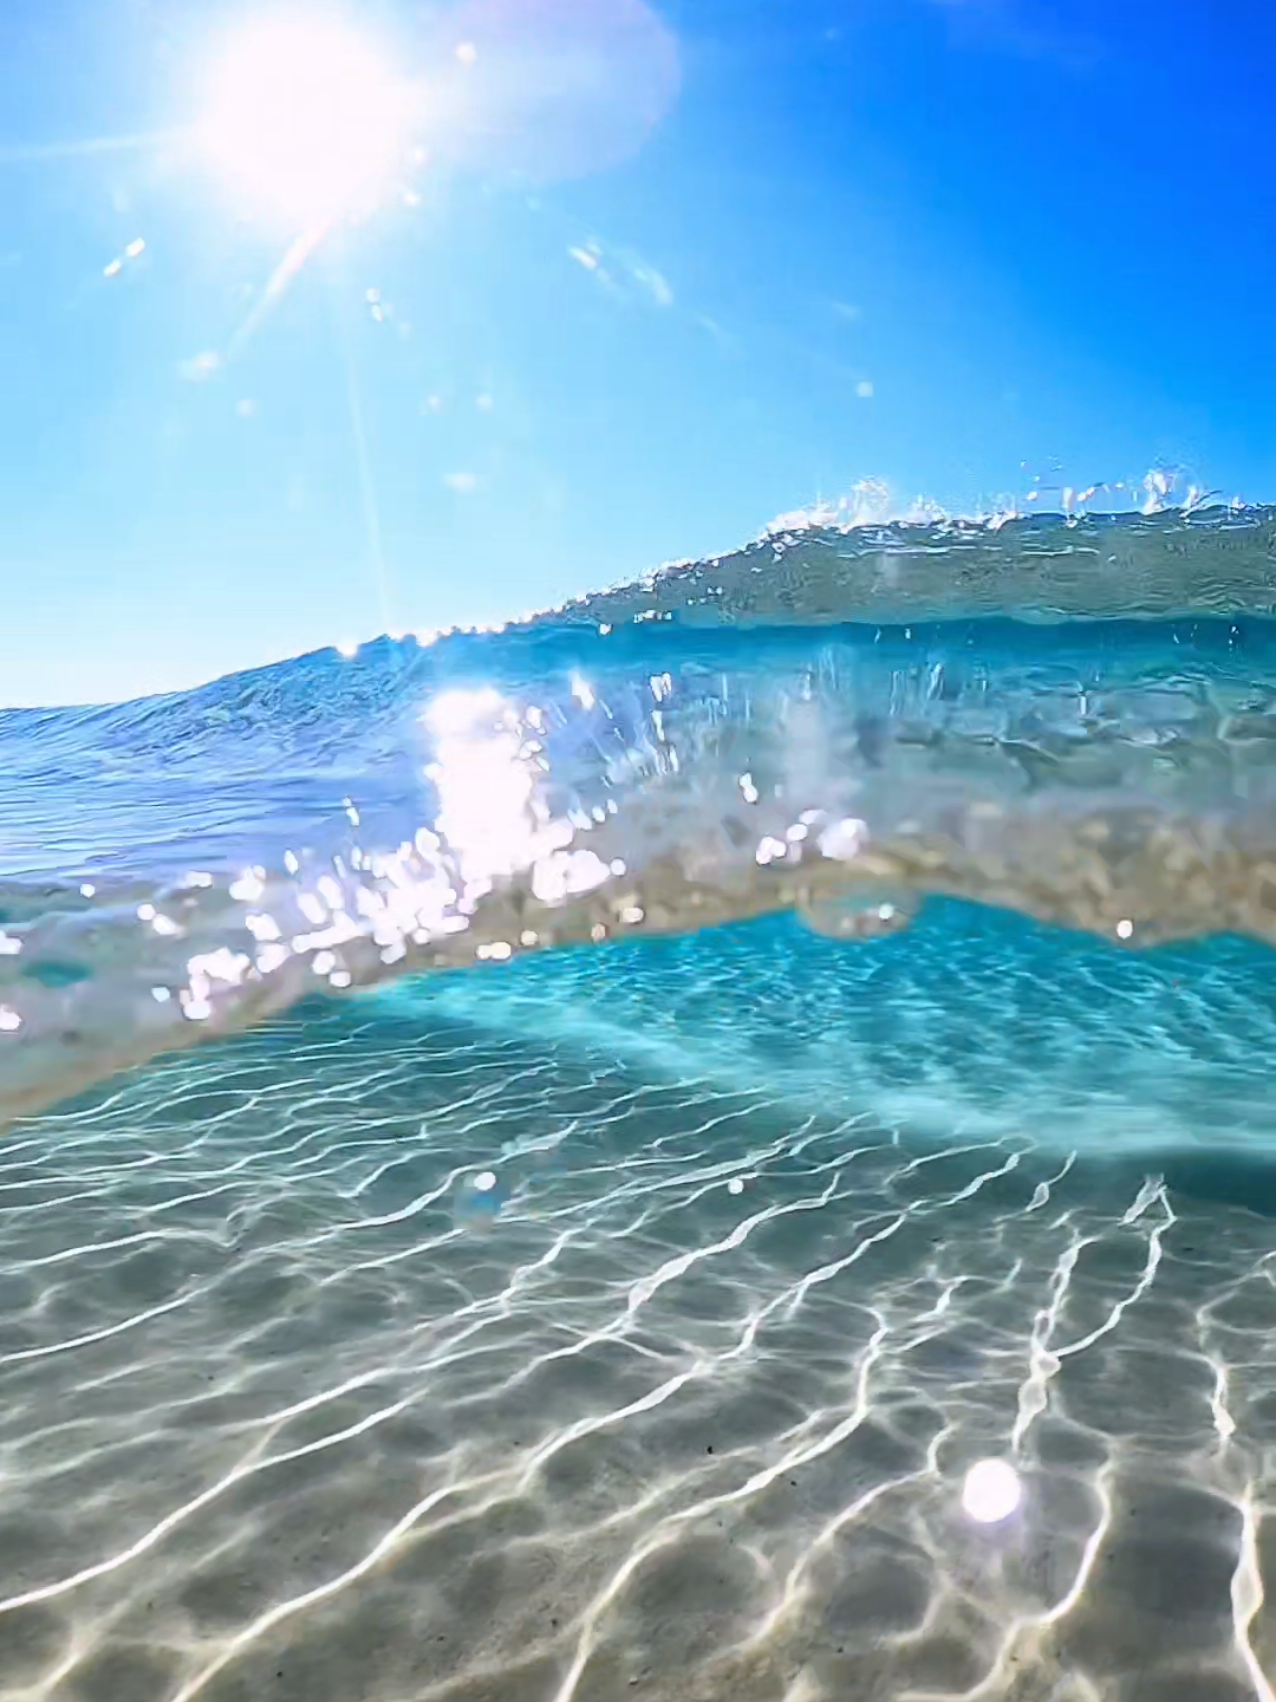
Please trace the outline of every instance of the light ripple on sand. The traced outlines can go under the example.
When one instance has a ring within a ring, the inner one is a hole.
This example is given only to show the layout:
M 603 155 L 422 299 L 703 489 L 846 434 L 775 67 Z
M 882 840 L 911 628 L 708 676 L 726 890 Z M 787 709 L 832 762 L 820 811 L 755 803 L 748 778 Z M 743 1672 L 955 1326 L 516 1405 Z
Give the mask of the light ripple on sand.
M 185 1057 L 19 1130 L 0 1161 L 0 1694 L 9 1702 L 241 1702 L 273 1695 L 315 1702 L 596 1702 L 627 1695 L 778 1702 L 842 1697 L 1234 1702 L 1272 1697 L 1268 1451 L 1276 1436 L 1276 1305 L 1265 1220 L 1191 1185 L 1028 1133 L 949 1136 L 789 1105 L 780 1095 L 643 1071 L 590 1044 L 493 1036 L 445 1014 L 367 1019 L 344 1010 Z M 1014 1458 L 1026 1489 L 1023 1515 L 987 1531 L 959 1512 L 964 1469 L 985 1455 Z M 489 1165 L 499 1176 L 500 1211 L 487 1219 L 466 1182 Z

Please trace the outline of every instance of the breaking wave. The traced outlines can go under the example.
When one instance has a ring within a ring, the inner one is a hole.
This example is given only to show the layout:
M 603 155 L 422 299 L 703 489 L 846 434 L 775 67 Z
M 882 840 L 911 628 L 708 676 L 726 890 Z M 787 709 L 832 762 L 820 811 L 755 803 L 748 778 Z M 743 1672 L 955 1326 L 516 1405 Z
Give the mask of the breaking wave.
M 899 931 L 932 895 L 996 905 L 1134 948 L 1225 932 L 1276 940 L 1276 509 L 1214 509 L 1146 515 L 792 530 L 712 561 L 684 564 L 495 632 L 376 641 L 349 658 L 327 650 L 185 692 L 116 706 L 0 713 L 0 1115 L 30 1110 L 148 1056 L 279 1011 L 313 990 L 344 993 L 403 974 L 795 911 L 816 932 L 847 941 Z

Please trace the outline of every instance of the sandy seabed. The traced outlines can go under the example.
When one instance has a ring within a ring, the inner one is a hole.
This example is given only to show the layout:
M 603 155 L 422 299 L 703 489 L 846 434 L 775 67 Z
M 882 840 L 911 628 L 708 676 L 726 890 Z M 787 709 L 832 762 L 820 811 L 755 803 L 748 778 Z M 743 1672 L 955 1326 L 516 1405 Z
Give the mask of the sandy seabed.
M 375 1000 L 322 1011 L 168 1061 L 10 1131 L 0 1152 L 0 1697 L 11 1702 L 559 1702 L 788 1702 L 975 1697 L 1032 1702 L 1260 1702 L 1275 1696 L 1276 1243 L 1261 1159 L 1074 1148 L 1036 1128 L 928 1130 L 697 1073 L 694 1046 L 678 1072 L 556 1033 L 497 1033 L 441 1006 L 412 1013 Z M 987 1456 L 1014 1463 L 1024 1501 L 1001 1525 L 977 1525 L 960 1504 L 967 1468 Z

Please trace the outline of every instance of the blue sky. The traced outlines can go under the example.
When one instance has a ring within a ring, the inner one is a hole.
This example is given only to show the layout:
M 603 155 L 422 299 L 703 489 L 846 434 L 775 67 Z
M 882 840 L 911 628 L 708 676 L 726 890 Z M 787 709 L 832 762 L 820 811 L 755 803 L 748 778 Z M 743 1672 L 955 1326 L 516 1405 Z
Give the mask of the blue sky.
M 1276 323 L 1266 276 L 1275 247 L 1273 25 L 1253 6 L 988 0 L 584 0 L 460 0 L 456 8 L 349 0 L 342 15 L 404 71 L 440 90 L 501 60 L 533 90 L 489 79 L 483 112 L 436 100 L 427 152 L 375 214 L 330 230 L 267 312 L 253 312 L 292 235 L 285 215 L 263 219 L 184 142 L 218 45 L 270 7 L 154 0 L 13 0 L 0 11 L 0 552 L 7 616 L 0 630 L 0 701 L 82 701 L 169 688 L 334 641 L 512 615 L 658 564 L 743 543 L 778 514 L 880 478 L 902 506 L 919 493 L 962 511 L 1025 495 L 1036 484 L 1137 478 L 1158 461 L 1252 501 L 1276 494 L 1276 443 L 1267 427 L 1276 375 Z M 552 70 L 578 35 L 586 47 L 579 76 Z M 456 59 L 473 34 L 478 65 Z

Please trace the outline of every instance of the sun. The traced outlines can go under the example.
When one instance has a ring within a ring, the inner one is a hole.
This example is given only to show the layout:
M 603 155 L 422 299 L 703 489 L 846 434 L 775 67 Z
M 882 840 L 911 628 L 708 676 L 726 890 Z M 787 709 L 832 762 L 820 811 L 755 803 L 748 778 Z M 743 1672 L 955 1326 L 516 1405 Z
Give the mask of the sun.
M 408 84 L 390 70 L 371 40 L 337 19 L 293 13 L 252 21 L 232 36 L 211 68 L 198 135 L 202 154 L 236 200 L 254 212 L 298 229 L 369 211 L 389 188 L 406 151 L 410 115 Z

